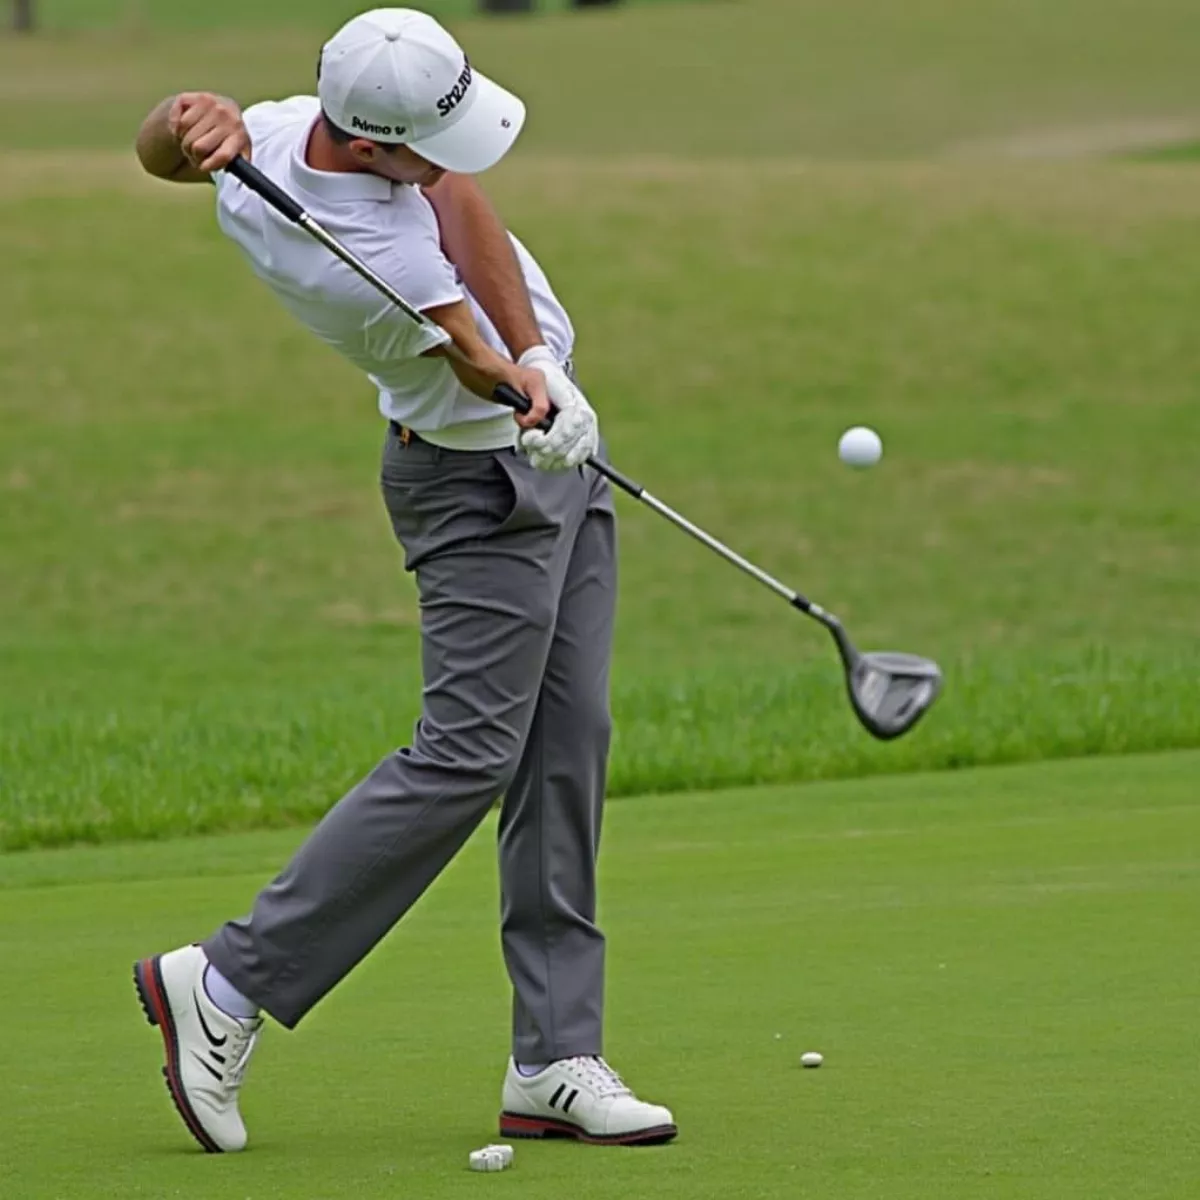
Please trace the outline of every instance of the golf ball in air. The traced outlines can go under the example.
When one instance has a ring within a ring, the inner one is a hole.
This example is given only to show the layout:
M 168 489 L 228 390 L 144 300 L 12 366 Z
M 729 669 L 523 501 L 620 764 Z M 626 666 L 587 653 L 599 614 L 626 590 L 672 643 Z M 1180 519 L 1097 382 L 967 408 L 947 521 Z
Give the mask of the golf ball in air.
M 839 457 L 846 464 L 857 467 L 865 467 L 873 465 L 879 461 L 882 455 L 882 443 L 878 433 L 867 427 L 858 426 L 849 429 L 841 436 L 838 446 Z
M 807 1052 L 802 1055 L 801 1060 L 802 1065 L 807 1068 L 815 1068 L 821 1066 L 823 1062 L 823 1056 L 818 1052 Z

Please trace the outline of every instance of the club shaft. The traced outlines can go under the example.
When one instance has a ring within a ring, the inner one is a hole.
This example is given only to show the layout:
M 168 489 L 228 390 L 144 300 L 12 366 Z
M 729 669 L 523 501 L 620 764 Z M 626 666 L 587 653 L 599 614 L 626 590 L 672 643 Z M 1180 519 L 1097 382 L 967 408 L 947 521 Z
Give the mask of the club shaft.
M 592 458 L 587 461 L 595 469 L 656 513 L 791 604 L 817 615 L 816 607 L 791 588 L 726 545 L 641 486 L 629 480 L 602 461 Z
M 720 556 L 728 562 L 759 582 L 791 604 L 815 616 L 822 615 L 819 607 L 735 551 L 651 494 L 643 490 L 639 498 L 641 502 Z

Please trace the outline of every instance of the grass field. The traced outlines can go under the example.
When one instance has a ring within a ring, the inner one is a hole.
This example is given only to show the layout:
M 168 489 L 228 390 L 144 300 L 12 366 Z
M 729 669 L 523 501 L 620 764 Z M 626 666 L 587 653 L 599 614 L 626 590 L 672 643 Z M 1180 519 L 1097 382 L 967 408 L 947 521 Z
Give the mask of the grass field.
M 876 747 L 852 724 L 825 637 L 653 517 L 626 506 L 614 790 L 629 792 L 1194 744 L 1195 592 L 1200 563 L 1193 452 L 1200 426 L 1193 314 L 1200 303 L 1200 178 L 1187 168 L 1111 167 L 1006 171 L 834 167 L 756 171 L 701 190 L 702 169 L 513 170 L 496 177 L 494 192 L 554 270 L 583 332 L 578 363 L 605 416 L 614 461 L 842 614 L 865 645 L 904 645 L 946 660 L 950 685 L 942 707 L 906 742 Z M 9 844 L 247 825 L 317 812 L 409 729 L 417 698 L 415 605 L 375 494 L 379 432 L 370 395 L 344 366 L 273 309 L 213 230 L 207 199 L 105 180 L 67 187 L 14 183 L 0 205 L 0 249 L 18 283 L 0 299 L 0 391 L 5 398 L 0 535 L 12 563 L 0 601 L 7 684 L 0 702 L 6 794 L 2 836 Z M 889 453 L 877 472 L 849 473 L 832 454 L 839 429 L 861 419 L 883 430 Z
M 125 31 L 168 30 L 199 30 L 230 27 L 269 28 L 282 23 L 295 27 L 336 26 L 365 7 L 351 0 L 248 0 L 212 0 L 203 6 L 183 5 L 173 0 L 35 0 L 42 29 L 53 31 L 101 30 L 117 28 Z M 468 18 L 479 15 L 479 0 L 425 0 L 418 6 L 444 20 Z M 572 8 L 572 0 L 534 0 L 534 15 L 557 13 Z M 635 3 L 668 2 L 664 0 L 631 0 Z M 506 13 L 504 19 L 515 19 Z
M 917 94 L 898 146 L 950 149 L 1020 120 L 1031 89 L 1060 87 L 1100 120 L 1107 104 L 1160 105 L 1193 64 L 1192 7 L 1157 2 L 1131 38 L 1108 6 L 1068 5 L 1024 44 L 1035 87 L 1014 67 L 982 72 L 968 30 L 1013 29 L 1012 6 L 922 4 L 901 21 L 878 7 L 762 3 L 663 7 L 465 26 L 496 63 L 536 58 L 532 142 L 488 180 L 508 219 L 545 262 L 581 329 L 578 363 L 603 415 L 613 458 L 670 500 L 843 615 L 861 642 L 934 654 L 950 672 L 945 702 L 909 741 L 879 748 L 852 725 L 824 637 L 654 518 L 623 505 L 624 574 L 616 681 L 615 794 L 1194 745 L 1200 525 L 1193 447 L 1200 433 L 1194 313 L 1200 300 L 1200 178 L 1189 164 L 802 162 L 836 136 L 848 153 L 869 153 L 880 107 Z M 249 38 L 76 35 L 0 45 L 0 87 L 46 102 L 36 124 L 0 105 L 0 255 L 11 283 L 0 294 L 0 459 L 4 686 L 0 693 L 0 847 L 247 827 L 311 817 L 408 732 L 417 701 L 415 606 L 375 494 L 379 423 L 361 381 L 278 312 L 215 231 L 207 196 L 140 180 L 125 148 L 140 113 L 181 80 L 225 86 L 255 65 L 255 89 L 307 84 L 316 32 Z M 801 54 L 831 55 L 827 73 L 798 71 L 800 95 L 764 117 L 779 158 L 753 159 L 767 140 L 697 139 L 691 54 L 735 41 L 750 12 L 767 53 L 790 33 Z M 690 126 L 669 158 L 637 111 L 650 97 L 636 61 L 671 28 L 679 32 L 657 109 L 666 128 Z M 628 86 L 606 111 L 639 139 L 613 158 L 611 134 L 592 126 L 588 72 L 623 48 Z M 831 452 L 842 427 L 875 423 L 888 444 L 882 468 L 848 473 Z M 952 76 L 926 76 L 923 54 L 958 43 L 980 84 L 945 125 Z M 1037 71 L 1085 10 L 1094 16 L 1067 73 Z M 868 16 L 879 21 L 880 46 L 844 40 Z M 1057 123 L 1070 112 L 1047 90 L 1038 100 Z
M 613 9 L 498 20 L 452 21 L 455 30 L 470 40 L 473 62 L 521 91 L 531 106 L 522 153 L 730 158 L 976 156 L 1028 134 L 1143 122 L 1191 123 L 1190 138 L 1200 136 L 1195 80 L 1200 72 L 1200 9 L 1190 0 L 874 0 L 714 0 L 710 3 L 629 3 Z M 202 7 L 161 0 L 144 8 L 157 17 L 142 28 L 63 32 L 31 41 L 0 37 L 0 147 L 127 147 L 131 128 L 163 93 L 202 85 L 248 101 L 311 88 L 317 49 L 353 4 L 348 0 L 218 0 Z M 201 14 L 213 23 L 206 29 L 168 27 L 192 25 Z M 57 0 L 69 14 L 86 0 Z
M 11 856 L 0 879 L 0 1011 L 19 1038 L 4 1038 L 0 1193 L 25 1200 L 239 1196 L 259 1200 L 517 1195 L 892 1200 L 1181 1200 L 1200 1172 L 1194 1124 L 1197 862 L 1196 753 L 808 787 L 659 798 L 612 807 L 606 832 L 602 917 L 611 938 L 610 1055 L 641 1090 L 674 1106 L 682 1138 L 662 1150 L 618 1151 L 518 1144 L 514 1173 L 485 1181 L 466 1172 L 467 1151 L 494 1138 L 498 1081 L 506 1052 L 507 996 L 493 924 L 495 881 L 489 832 L 480 833 L 400 931 L 293 1036 L 271 1028 L 249 1073 L 245 1102 L 253 1148 L 225 1161 L 193 1152 L 160 1084 L 158 1037 L 143 1024 L 126 975 L 132 958 L 201 935 L 244 905 L 297 839 L 279 834 Z M 799 1054 L 816 1047 L 827 1057 L 821 1071 L 800 1071 Z
M 1195 1097 L 1200 739 L 1200 475 L 1200 224 L 1200 7 L 1187 0 L 790 0 L 629 4 L 604 12 L 471 21 L 465 0 L 442 6 L 479 67 L 520 88 L 532 112 L 519 152 L 486 181 L 504 214 L 546 265 L 580 330 L 577 362 L 618 466 L 841 615 L 861 644 L 930 653 L 947 667 L 947 694 L 913 736 L 882 747 L 853 724 L 826 636 L 667 526 L 623 500 L 613 768 L 600 915 L 611 940 L 607 1050 L 640 1091 L 675 1108 L 679 1143 L 638 1153 L 518 1144 L 515 1172 L 486 1181 L 466 1172 L 466 1152 L 492 1138 L 509 1008 L 496 934 L 492 822 L 379 951 L 293 1035 L 269 1029 L 245 1092 L 252 1152 L 218 1160 L 194 1152 L 160 1085 L 158 1037 L 140 1021 L 128 966 L 240 914 L 300 840 L 304 827 L 384 753 L 407 740 L 418 702 L 416 603 L 376 495 L 380 424 L 364 382 L 285 318 L 216 232 L 207 191 L 150 184 L 135 171 L 128 146 L 142 114 L 168 91 L 206 86 L 248 101 L 310 88 L 317 47 L 353 4 L 42 0 L 45 34 L 0 40 L 0 1021 L 0 1196 L 21 1200 L 453 1198 L 491 1189 L 527 1199 L 1185 1200 L 1200 1176 Z M 835 461 L 838 433 L 862 421 L 884 434 L 884 463 L 860 474 Z M 820 1072 L 797 1067 L 810 1048 L 827 1056 Z
M 1200 142 L 1185 142 L 1183 143 L 1170 145 L 1150 151 L 1146 151 L 1142 157 L 1163 162 L 1192 162 L 1200 160 Z

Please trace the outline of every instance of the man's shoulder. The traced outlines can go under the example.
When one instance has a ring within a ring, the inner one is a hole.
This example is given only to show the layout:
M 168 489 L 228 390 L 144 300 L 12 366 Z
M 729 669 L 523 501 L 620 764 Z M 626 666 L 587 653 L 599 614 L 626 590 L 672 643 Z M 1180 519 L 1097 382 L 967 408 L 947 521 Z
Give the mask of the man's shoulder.
M 416 186 L 393 184 L 388 195 L 367 199 L 357 211 L 367 219 L 363 222 L 384 236 L 408 242 L 429 242 L 435 245 L 440 245 L 440 233 L 436 214 L 431 204 Z
M 243 118 L 252 139 L 268 136 L 276 130 L 312 122 L 320 112 L 320 103 L 317 97 L 309 95 L 297 95 L 281 99 L 256 102 L 244 110 Z
M 391 197 L 384 202 L 366 201 L 333 210 L 327 215 L 336 223 L 340 211 L 347 219 L 344 231 L 351 246 L 370 261 L 386 264 L 391 274 L 399 272 L 409 276 L 433 271 L 440 274 L 444 268 L 445 262 L 437 220 L 428 203 L 415 189 L 399 185 L 393 187 Z

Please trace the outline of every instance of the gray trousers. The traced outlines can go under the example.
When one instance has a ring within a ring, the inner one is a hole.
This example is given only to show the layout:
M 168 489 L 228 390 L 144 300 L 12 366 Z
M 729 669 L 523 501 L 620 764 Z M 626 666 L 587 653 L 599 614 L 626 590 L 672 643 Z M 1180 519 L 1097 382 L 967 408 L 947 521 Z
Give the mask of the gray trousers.
M 605 939 L 596 924 L 596 868 L 610 731 L 608 688 L 616 583 L 614 510 L 607 482 L 587 468 L 556 474 L 539 472 L 516 452 L 451 452 L 389 434 L 381 467 L 384 499 L 408 569 L 416 573 L 421 607 L 423 706 L 411 745 L 388 755 L 326 815 L 281 874 L 258 895 L 250 916 L 227 923 L 203 945 L 211 962 L 232 984 L 286 1027 L 293 1027 L 389 932 L 452 859 L 502 795 L 499 835 L 502 947 L 513 990 L 513 1054 L 529 1064 L 602 1051 Z

